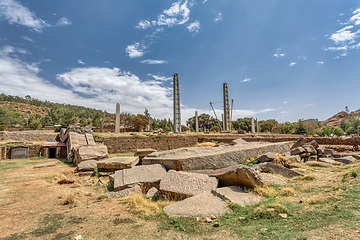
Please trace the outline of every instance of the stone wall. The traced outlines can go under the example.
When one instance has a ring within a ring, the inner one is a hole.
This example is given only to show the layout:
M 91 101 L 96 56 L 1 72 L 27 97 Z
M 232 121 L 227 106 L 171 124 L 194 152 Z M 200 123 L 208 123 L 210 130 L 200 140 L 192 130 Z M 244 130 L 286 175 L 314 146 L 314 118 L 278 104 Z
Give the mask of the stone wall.
M 55 139 L 58 133 L 33 133 L 13 132 L 0 132 L 0 140 L 3 141 L 14 141 L 41 142 L 41 141 L 50 142 L 55 141 Z

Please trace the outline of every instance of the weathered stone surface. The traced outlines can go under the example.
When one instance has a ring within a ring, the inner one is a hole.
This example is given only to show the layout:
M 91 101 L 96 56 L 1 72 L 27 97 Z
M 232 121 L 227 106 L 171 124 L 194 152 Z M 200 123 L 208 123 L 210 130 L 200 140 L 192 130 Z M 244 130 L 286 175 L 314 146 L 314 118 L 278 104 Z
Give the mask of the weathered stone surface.
M 311 145 L 304 145 L 302 146 L 305 150 L 305 152 L 310 153 L 312 155 L 313 155 L 317 154 L 317 150 Z
M 221 198 L 221 199 L 230 201 L 238 204 L 241 206 L 252 205 L 257 203 L 260 202 L 260 198 L 254 195 L 248 193 L 242 188 L 238 186 L 230 186 L 226 187 L 218 188 L 212 191 L 213 194 Z
M 297 148 L 292 148 L 290 151 L 291 155 L 295 155 L 305 152 L 305 149 L 301 147 L 295 147 Z
M 274 160 L 276 158 L 276 154 L 272 152 L 267 152 L 269 153 L 264 154 L 258 158 L 257 158 L 253 161 L 257 161 L 259 163 L 268 162 Z
M 279 165 L 273 163 L 267 162 L 266 163 L 262 163 L 258 165 L 258 167 L 262 172 L 273 173 L 281 175 L 287 178 L 292 178 L 298 176 L 303 176 L 303 174 L 297 172 Z
M 86 160 L 88 161 L 83 161 L 78 164 L 77 167 L 77 171 L 80 172 L 93 171 L 97 166 L 97 162 L 99 161 L 95 160 Z
M 325 155 L 331 155 L 329 156 L 336 154 L 338 154 L 338 152 L 332 149 L 326 148 L 325 147 L 324 154 Z
M 319 145 L 315 140 L 313 140 L 309 142 L 308 141 L 307 145 L 312 145 L 316 150 L 319 146 Z
M 260 175 L 250 167 L 242 165 L 234 165 L 236 166 L 232 166 L 225 168 L 219 169 L 213 172 L 213 173 L 209 176 L 218 178 L 221 186 L 232 186 L 234 185 L 247 187 L 264 186 L 265 186 L 265 184 Z
M 111 158 L 103 159 L 97 162 L 97 168 L 100 170 L 119 170 L 131 168 L 135 166 L 138 162 L 139 161 L 139 157 L 113 157 L 115 158 Z
M 303 154 L 302 152 L 299 156 L 302 158 L 305 158 L 311 155 L 311 153 L 305 152 Z
M 165 207 L 163 210 L 168 216 L 175 217 L 209 217 L 212 215 L 217 217 L 226 214 L 228 210 L 224 201 L 219 198 L 215 196 L 209 191 L 186 199 Z
M 158 197 L 159 195 L 159 190 L 157 188 L 153 187 L 147 191 L 146 196 L 149 197 Z
M 322 156 L 326 153 L 324 153 L 325 149 L 325 146 L 320 146 L 315 150 L 317 150 L 317 154 L 318 156 Z
M 332 160 L 334 159 L 328 158 L 319 158 L 318 161 L 321 162 L 330 164 L 335 165 L 341 164 L 339 162 Z
M 292 149 L 299 147 L 305 144 L 306 143 L 306 139 L 304 137 L 300 137 L 291 148 Z
M 332 166 L 332 164 L 323 162 L 315 161 L 308 161 L 307 160 L 306 165 L 318 167 L 317 166 L 325 167 L 326 166 Z
M 75 180 L 69 178 L 65 178 L 63 179 L 59 181 L 58 180 L 58 184 L 71 184 L 75 182 Z
M 198 148 L 194 147 L 190 148 L 182 148 L 159 153 L 153 153 L 144 158 L 141 164 L 146 165 L 158 163 L 162 164 L 169 169 L 185 171 L 186 170 L 215 169 L 223 168 L 244 162 L 247 158 L 263 154 L 267 152 L 282 152 L 290 150 L 287 142 L 277 143 L 252 142 L 250 143 L 240 143 L 228 146 L 221 146 L 213 148 Z
M 112 192 L 108 192 L 107 191 L 106 196 L 111 197 L 123 197 L 129 195 L 129 194 L 142 193 L 141 189 L 139 185 L 134 185 L 133 187 L 118 191 Z
M 293 164 L 290 164 L 289 168 L 292 169 L 296 168 L 300 168 L 303 166 L 295 163 L 291 163 Z
M 90 160 L 97 160 L 102 159 L 108 157 L 108 153 L 107 148 L 105 145 L 98 144 L 100 145 L 87 145 L 79 147 L 76 151 L 77 158 L 76 164 L 78 164 L 83 161 Z
M 341 162 L 346 164 L 355 163 L 356 161 L 356 159 L 354 157 L 350 156 L 344 156 L 346 157 L 337 158 L 333 158 L 334 161 Z
M 218 184 L 218 180 L 214 177 L 209 177 L 208 175 L 204 174 L 185 172 L 179 172 L 172 170 L 163 175 L 162 179 L 161 177 L 159 192 L 161 196 L 169 197 L 175 199 L 182 199 L 190 197 L 196 195 L 200 194 L 206 191 L 210 191 L 217 188 Z
M 155 187 L 159 188 L 160 179 L 166 174 L 166 170 L 163 165 L 157 164 L 152 165 L 141 165 L 128 169 L 119 170 L 115 172 L 114 181 L 114 191 L 119 191 L 128 188 L 132 187 L 135 185 L 140 185 L 145 193 L 150 187 Z
M 139 161 L 138 164 L 142 164 L 142 159 L 146 156 L 154 152 L 155 152 L 157 151 L 151 148 L 145 148 L 143 149 L 137 149 L 135 153 L 134 152 L 134 156 L 138 156 L 139 157 Z
M 295 160 L 297 162 L 302 162 L 301 159 L 302 158 L 298 155 L 292 155 L 288 158 L 291 160 L 291 158 Z
M 262 173 L 264 172 L 260 173 L 260 175 L 265 183 L 268 184 L 274 184 L 281 185 L 283 186 L 287 184 L 287 181 L 286 180 L 281 178 L 268 173 Z
M 313 155 L 309 156 L 309 161 L 317 161 L 318 157 L 317 155 Z
M 55 162 L 50 162 L 52 163 L 47 163 L 34 166 L 34 168 L 39 168 L 48 167 L 55 166 Z

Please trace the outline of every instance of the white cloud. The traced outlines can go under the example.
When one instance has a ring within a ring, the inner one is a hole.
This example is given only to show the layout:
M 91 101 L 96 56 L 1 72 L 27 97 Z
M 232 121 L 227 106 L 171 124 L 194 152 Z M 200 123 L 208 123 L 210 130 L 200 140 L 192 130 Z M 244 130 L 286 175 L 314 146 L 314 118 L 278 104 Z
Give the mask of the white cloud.
M 333 40 L 336 44 L 346 42 L 350 42 L 350 43 L 354 42 L 355 38 L 357 38 L 360 31 L 353 32 L 349 31 L 354 27 L 352 24 L 341 29 L 334 33 L 330 36 L 330 39 Z
M 277 57 L 283 57 L 286 55 L 283 53 L 276 53 L 272 56 Z
M 153 75 L 162 81 L 159 83 L 152 83 L 144 81 L 132 73 L 115 68 L 96 67 L 80 68 L 76 68 L 64 73 L 58 74 L 56 78 L 68 88 L 61 88 L 38 76 L 38 74 L 41 70 L 36 63 L 27 63 L 21 60 L 17 55 L 22 53 L 12 46 L 7 46 L 0 49 L 0 89 L 6 94 L 20 96 L 30 95 L 34 98 L 61 103 L 73 104 L 105 110 L 110 112 L 114 112 L 116 102 L 121 103 L 121 112 L 142 113 L 146 107 L 154 118 L 172 118 L 172 89 L 167 87 L 161 86 L 163 81 L 168 80 L 164 76 Z M 82 96 L 90 96 L 89 99 Z
M 245 79 L 240 82 L 248 82 L 252 80 L 251 78 L 245 78 Z
M 317 64 L 320 65 L 324 64 L 324 62 L 322 61 L 317 61 Z
M 82 61 L 84 60 L 78 59 L 78 63 L 84 65 L 86 64 Z
M 196 21 L 192 23 L 187 27 L 190 33 L 191 32 L 198 33 L 200 28 L 200 22 L 198 21 Z
M 184 1 L 180 0 L 178 1 L 173 3 L 171 7 L 168 9 L 163 10 L 163 13 L 159 15 L 158 16 L 156 20 L 142 20 L 137 24 L 136 28 L 142 29 L 146 29 L 151 27 L 154 26 L 163 26 L 172 27 L 172 26 L 185 24 L 185 23 L 189 20 L 190 10 L 188 6 L 192 5 L 188 3 L 188 1 L 182 2 Z
M 22 36 L 23 39 L 30 42 L 34 42 L 34 40 L 27 36 Z
M 354 22 L 355 25 L 359 25 L 360 23 L 360 8 L 358 8 L 352 12 L 354 13 L 352 14 L 355 14 L 351 17 L 349 21 L 352 22 Z
M 288 102 L 289 101 L 284 101 L 283 104 L 287 104 Z
M 61 18 L 61 20 L 60 18 L 56 24 L 58 26 L 62 26 L 71 25 L 72 23 L 68 18 L 64 17 Z
M 222 21 L 222 13 L 218 13 L 214 20 L 216 22 L 220 21 L 221 19 Z
M 288 65 L 291 67 L 297 64 L 296 62 L 292 62 Z
M 135 43 L 127 46 L 126 51 L 129 57 L 132 58 L 142 57 L 144 55 L 144 51 L 146 48 L 146 47 L 138 42 Z
M 150 64 L 164 64 L 168 63 L 164 60 L 156 60 L 146 59 L 148 60 L 143 60 L 139 63 Z
M 172 79 L 172 77 L 169 77 L 161 76 L 153 74 L 148 74 L 148 76 L 150 76 L 156 80 L 159 81 L 167 81 Z
M 207 2 L 209 0 L 203 0 L 202 4 L 203 2 L 203 4 Z
M 40 18 L 36 17 L 35 13 L 31 12 L 28 8 L 24 6 L 19 2 L 15 0 L 1 0 L 0 3 L 0 18 L 7 20 L 10 24 L 17 24 L 25 26 L 30 28 L 38 32 L 41 32 L 43 28 L 47 27 L 51 26 L 50 25 Z

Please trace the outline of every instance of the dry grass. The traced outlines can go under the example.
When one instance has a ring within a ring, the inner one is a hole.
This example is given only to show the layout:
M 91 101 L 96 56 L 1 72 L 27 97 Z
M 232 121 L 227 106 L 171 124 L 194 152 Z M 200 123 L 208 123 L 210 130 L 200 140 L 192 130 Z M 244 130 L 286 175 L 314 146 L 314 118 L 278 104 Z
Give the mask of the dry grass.
M 158 216 L 162 214 L 162 209 L 166 206 L 171 204 L 175 202 L 165 200 L 153 201 L 150 199 L 144 198 L 146 197 L 142 194 L 131 194 L 120 199 L 120 202 L 127 204 L 132 209 L 134 213 L 139 213 L 137 214 L 143 215 L 147 217 L 154 216 Z
M 260 196 L 270 198 L 274 197 L 278 194 L 277 193 L 272 187 L 258 187 L 258 186 L 251 190 L 254 192 L 254 193 Z
M 321 193 L 319 194 L 317 194 L 312 196 L 305 200 L 305 203 L 310 204 L 315 204 L 321 202 L 322 202 L 327 198 Z
M 295 190 L 291 188 L 283 188 L 281 194 L 283 196 L 294 196 L 295 194 Z
M 324 163 L 320 162 L 312 162 L 308 164 L 309 166 L 314 167 L 327 167 L 329 166 Z
M 71 205 L 75 203 L 76 197 L 74 193 L 70 194 L 63 196 L 63 203 L 61 204 L 66 205 Z
M 283 156 L 279 153 L 276 153 L 276 157 L 272 162 L 283 166 L 289 168 L 291 163 L 292 163 L 291 160 L 290 160 Z
M 263 218 L 272 218 L 279 217 L 279 214 L 286 214 L 288 213 L 288 209 L 281 204 L 279 203 L 269 203 L 271 204 L 263 205 L 262 205 L 254 209 L 254 214 L 256 217 Z
M 307 175 L 294 177 L 293 180 L 302 180 L 311 181 L 316 179 L 315 176 L 308 174 Z

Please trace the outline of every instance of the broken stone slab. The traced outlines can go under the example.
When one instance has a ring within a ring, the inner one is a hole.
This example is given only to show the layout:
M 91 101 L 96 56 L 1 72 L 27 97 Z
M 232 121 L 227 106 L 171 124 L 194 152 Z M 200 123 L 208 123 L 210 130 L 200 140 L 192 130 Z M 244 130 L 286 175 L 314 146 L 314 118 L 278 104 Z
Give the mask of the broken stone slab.
M 347 154 L 334 154 L 333 157 L 336 158 L 340 158 L 350 156 L 356 159 L 356 160 L 360 160 L 360 156 L 355 154 L 349 154 L 351 155 Z
M 147 191 L 146 196 L 149 197 L 159 197 L 159 190 L 157 188 L 153 187 Z
M 335 161 L 331 158 L 319 158 L 318 161 L 319 162 L 330 164 L 334 165 L 338 165 L 341 163 L 336 161 Z
M 300 137 L 291 148 L 292 149 L 299 147 L 305 144 L 307 140 L 303 137 Z
M 99 161 L 95 160 L 86 160 L 88 161 L 83 161 L 78 164 L 77 167 L 77 172 L 81 172 L 92 171 L 97 167 L 97 162 Z
M 306 145 L 308 144 L 302 146 L 302 148 L 304 148 L 306 153 L 310 153 L 310 155 L 314 155 L 317 154 L 317 150 L 311 145 Z
M 354 163 L 356 162 L 356 159 L 354 157 L 350 156 L 344 156 L 346 157 L 337 158 L 333 158 L 333 160 L 339 162 L 347 164 Z
M 299 155 L 301 158 L 305 158 L 311 156 L 311 153 L 307 152 L 303 152 L 305 153 L 302 153 Z
M 134 152 L 134 156 L 138 156 L 139 157 L 139 161 L 138 164 L 140 165 L 142 164 L 142 160 L 144 157 L 149 155 L 155 152 L 157 152 L 157 151 L 151 148 L 146 148 L 142 149 L 136 149 L 135 154 Z
M 253 162 L 257 161 L 258 163 L 269 162 L 273 160 L 277 157 L 275 153 L 271 152 L 267 152 L 269 153 L 263 154 L 263 155 L 259 157 L 254 160 L 253 161 Z
M 309 156 L 309 161 L 317 161 L 318 157 L 317 155 L 313 155 Z
M 108 171 L 106 172 L 98 172 L 98 174 L 101 178 L 101 176 L 106 176 L 104 177 L 109 176 L 115 173 L 115 171 Z
M 133 187 L 135 185 L 140 185 L 144 192 L 153 187 L 159 188 L 159 184 L 162 177 L 166 174 L 166 170 L 164 166 L 159 164 L 155 164 L 153 165 L 139 165 L 129 169 L 125 169 L 116 171 L 114 177 L 114 191 L 119 191 L 124 189 Z
M 278 174 L 287 178 L 293 178 L 297 176 L 303 176 L 303 174 L 297 172 L 287 168 L 270 162 L 265 162 L 267 163 L 262 163 L 257 166 L 260 171 L 263 172 Z
M 290 151 L 291 155 L 297 155 L 302 153 L 306 151 L 305 150 L 303 147 L 295 147 L 297 148 L 292 148 Z
M 260 175 L 265 183 L 268 184 L 282 185 L 283 186 L 287 184 L 287 181 L 284 179 L 273 175 L 268 173 L 262 173 L 264 172 L 260 173 Z
M 299 155 L 292 155 L 289 157 L 287 157 L 291 160 L 295 160 L 295 161 L 300 163 L 301 161 L 302 163 L 301 158 Z
M 78 175 L 81 176 L 90 176 L 95 172 L 91 171 L 87 171 L 85 172 L 79 172 Z
M 319 144 L 315 141 L 317 140 L 313 140 L 305 144 L 308 145 L 312 145 L 316 150 L 319 146 Z
M 234 145 L 239 144 L 246 144 L 247 142 L 241 138 L 239 138 L 232 141 L 233 146 Z
M 324 153 L 325 149 L 325 146 L 320 146 L 315 150 L 317 150 L 317 154 L 318 156 L 322 156 L 326 153 Z
M 183 199 L 200 194 L 206 191 L 210 191 L 217 188 L 218 184 L 218 180 L 214 177 L 209 177 L 208 175 L 204 174 L 185 172 L 179 172 L 172 170 L 163 175 L 160 182 L 159 194 L 162 196 L 173 199 Z
M 329 155 L 331 156 L 337 154 L 339 153 L 333 149 L 325 148 L 324 153 L 324 155 L 328 155 L 327 156 Z
M 40 164 L 33 167 L 35 168 L 39 168 L 48 167 L 55 166 L 56 163 L 55 162 L 51 162 L 51 163 Z
M 75 182 L 75 180 L 67 178 L 63 179 L 57 182 L 57 183 L 61 185 L 64 184 L 71 184 Z
M 103 159 L 97 162 L 97 167 L 99 171 L 110 171 L 126 169 L 134 167 L 139 161 L 139 157 L 135 156 L 137 157 L 119 157 L 109 158 Z
M 211 177 L 215 177 L 219 179 L 219 184 L 222 186 L 230 186 L 235 185 L 239 186 L 248 187 L 265 186 L 265 184 L 261 177 L 256 171 L 251 168 L 247 166 L 241 165 L 234 165 L 236 166 L 232 166 L 216 170 L 211 174 L 210 175 Z
M 246 143 L 225 146 L 224 144 L 214 148 L 200 148 L 194 147 L 182 148 L 159 153 L 153 153 L 143 158 L 142 163 L 143 165 L 156 164 L 162 164 L 170 169 L 181 171 L 208 169 L 218 169 L 239 164 L 245 162 L 250 157 L 263 154 L 269 152 L 282 152 L 290 150 L 287 142 L 274 143 L 258 142 L 248 142 Z
M 289 168 L 292 169 L 296 168 L 300 168 L 303 166 L 295 163 L 293 163 L 289 165 Z
M 125 189 L 119 191 L 109 192 L 106 193 L 106 196 L 111 197 L 123 197 L 129 195 L 129 194 L 142 193 L 141 187 L 138 185 L 134 185 L 133 187 Z
M 212 191 L 213 194 L 224 200 L 227 200 L 235 203 L 240 205 L 241 206 L 252 205 L 257 203 L 260 202 L 260 198 L 254 195 L 248 193 L 242 188 L 238 186 L 230 186 L 226 187 L 218 188 Z
M 166 206 L 163 210 L 168 216 L 173 217 L 208 217 L 212 216 L 212 215 L 216 217 L 221 216 L 227 213 L 228 211 L 226 203 L 218 197 L 215 196 L 209 191 L 186 199 L 170 205 Z
M 76 164 L 78 165 L 80 162 L 88 160 L 97 160 L 102 159 L 108 157 L 108 153 L 107 146 L 100 144 L 96 145 L 92 145 L 80 146 L 76 151 Z

